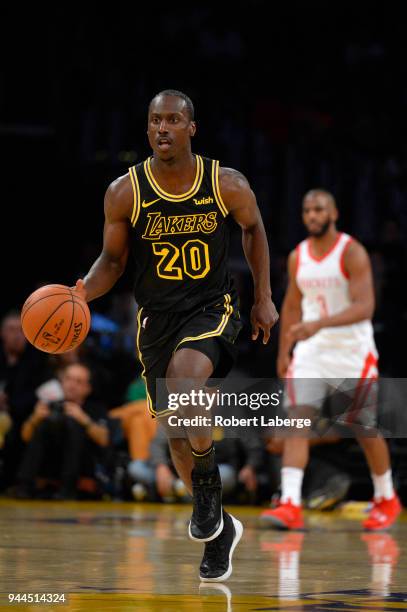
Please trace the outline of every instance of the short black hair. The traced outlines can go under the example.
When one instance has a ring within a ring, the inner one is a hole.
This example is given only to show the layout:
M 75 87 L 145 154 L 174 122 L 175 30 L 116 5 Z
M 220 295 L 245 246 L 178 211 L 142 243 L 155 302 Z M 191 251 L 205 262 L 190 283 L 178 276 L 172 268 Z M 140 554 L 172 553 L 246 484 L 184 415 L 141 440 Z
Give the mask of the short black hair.
M 161 91 L 155 95 L 150 102 L 150 107 L 154 99 L 160 96 L 172 96 L 181 98 L 185 103 L 189 116 L 190 121 L 194 121 L 194 106 L 189 96 L 182 92 L 174 89 L 168 89 Z
M 313 197 L 317 195 L 322 195 L 324 196 L 330 201 L 334 208 L 337 208 L 337 206 L 335 198 L 333 194 L 325 189 L 323 188 L 317 187 L 308 191 L 304 196 L 303 200 L 304 200 L 308 197 Z

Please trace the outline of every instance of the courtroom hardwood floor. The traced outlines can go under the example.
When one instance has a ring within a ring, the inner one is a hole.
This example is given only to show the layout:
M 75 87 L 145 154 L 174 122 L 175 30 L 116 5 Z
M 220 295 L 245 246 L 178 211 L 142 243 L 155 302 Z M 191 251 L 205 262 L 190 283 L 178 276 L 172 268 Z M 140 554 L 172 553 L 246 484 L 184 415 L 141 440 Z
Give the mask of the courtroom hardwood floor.
M 0 503 L 0 610 L 26 610 L 95 611 L 238 612 L 253 610 L 323 611 L 336 610 L 407 610 L 407 512 L 390 533 L 363 533 L 360 527 L 363 505 L 355 505 L 331 514 L 311 513 L 307 514 L 307 531 L 299 534 L 260 529 L 257 520 L 259 508 L 236 507 L 231 510 L 245 525 L 244 537 L 235 554 L 232 579 L 221 585 L 200 585 L 198 570 L 203 546 L 190 541 L 185 534 L 191 507 L 109 502 L 24 502 L 2 499 Z M 69 604 L 8 604 L 8 593 L 66 593 Z

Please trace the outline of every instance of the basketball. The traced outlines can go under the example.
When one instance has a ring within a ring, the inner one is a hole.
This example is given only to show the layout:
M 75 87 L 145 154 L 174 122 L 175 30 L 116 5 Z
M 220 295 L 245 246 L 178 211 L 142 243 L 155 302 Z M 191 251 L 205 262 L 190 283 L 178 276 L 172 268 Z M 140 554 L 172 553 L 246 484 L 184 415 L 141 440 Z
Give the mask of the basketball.
M 38 349 L 45 352 L 54 354 L 67 352 L 76 348 L 85 340 L 90 328 L 90 312 L 86 301 L 65 285 L 52 284 L 40 288 L 31 294 L 24 303 L 21 313 L 21 321 L 24 334 L 28 341 Z

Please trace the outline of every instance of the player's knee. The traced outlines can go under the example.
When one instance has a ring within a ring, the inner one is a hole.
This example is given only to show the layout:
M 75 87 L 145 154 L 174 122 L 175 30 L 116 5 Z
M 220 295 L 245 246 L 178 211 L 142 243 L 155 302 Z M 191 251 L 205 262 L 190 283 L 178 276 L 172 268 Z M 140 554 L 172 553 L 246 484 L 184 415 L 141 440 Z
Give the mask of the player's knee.
M 208 357 L 199 351 L 187 348 L 183 348 L 175 352 L 168 365 L 166 376 L 167 379 L 191 379 L 200 380 L 204 382 L 209 378 L 212 373 L 213 369 L 212 363 Z
M 166 384 L 168 393 L 175 397 L 180 399 L 178 409 L 179 416 L 186 416 L 190 415 L 191 407 L 196 406 L 196 398 L 199 397 L 199 392 L 203 390 L 206 382 L 211 373 L 206 364 L 199 357 L 197 350 L 192 353 L 197 353 L 198 358 L 194 355 L 189 355 L 190 359 L 186 361 L 185 356 L 188 351 L 178 351 L 185 354 L 181 358 L 177 358 L 177 352 L 171 360 L 167 369 L 166 378 Z M 206 356 L 202 355 L 206 360 Z
M 203 385 L 201 380 L 186 374 L 183 375 L 175 369 L 168 370 L 166 380 L 166 384 L 168 392 L 174 401 L 178 402 L 178 414 L 184 415 L 185 411 L 185 408 L 189 407 L 194 396 L 194 391 L 198 391 Z
M 170 394 L 175 394 L 178 396 L 183 393 L 187 393 L 191 390 L 191 386 L 188 381 L 185 377 L 181 376 L 175 371 L 167 371 L 166 382 L 167 389 Z

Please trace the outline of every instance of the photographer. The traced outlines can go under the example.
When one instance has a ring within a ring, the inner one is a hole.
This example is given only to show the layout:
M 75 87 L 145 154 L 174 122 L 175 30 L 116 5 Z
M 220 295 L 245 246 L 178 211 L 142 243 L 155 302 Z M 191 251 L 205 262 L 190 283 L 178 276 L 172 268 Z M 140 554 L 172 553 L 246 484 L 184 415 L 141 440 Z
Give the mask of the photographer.
M 76 488 L 77 480 L 84 470 L 93 474 L 93 465 L 98 449 L 108 446 L 109 440 L 106 412 L 101 405 L 93 403 L 88 399 L 92 391 L 91 372 L 86 365 L 78 363 L 67 366 L 61 377 L 63 400 L 50 402 L 38 401 L 32 414 L 22 425 L 21 435 L 27 446 L 19 472 L 19 486 L 17 490 L 17 497 L 35 497 L 35 480 L 37 476 L 50 476 L 50 470 L 61 482 L 61 488 L 57 496 L 63 499 L 76 499 Z

